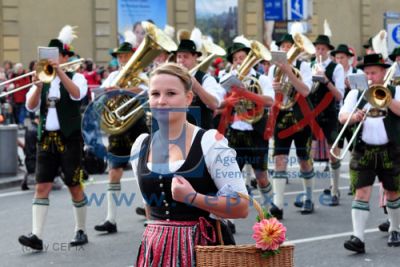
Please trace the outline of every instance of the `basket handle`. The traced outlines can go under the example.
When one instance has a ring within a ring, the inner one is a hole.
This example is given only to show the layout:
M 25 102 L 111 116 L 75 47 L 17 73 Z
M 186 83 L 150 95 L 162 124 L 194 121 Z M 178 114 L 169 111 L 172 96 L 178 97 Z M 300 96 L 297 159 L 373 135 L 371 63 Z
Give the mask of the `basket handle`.
M 251 202 L 249 203 L 253 202 L 253 205 L 257 212 L 261 220 L 264 219 L 264 213 L 259 203 L 253 198 L 246 194 L 245 194 L 238 192 L 237 193 L 240 198 L 246 199 L 247 200 Z M 222 237 L 221 224 L 220 220 L 216 220 L 217 235 L 221 245 L 224 245 L 223 239 Z

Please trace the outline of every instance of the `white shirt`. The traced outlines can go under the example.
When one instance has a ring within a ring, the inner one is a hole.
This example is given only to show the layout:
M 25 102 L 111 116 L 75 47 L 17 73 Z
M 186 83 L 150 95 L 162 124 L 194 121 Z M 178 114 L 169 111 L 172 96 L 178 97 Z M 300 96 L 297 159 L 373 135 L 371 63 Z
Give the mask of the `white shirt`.
M 395 73 L 393 77 L 395 78 L 400 77 L 400 62 L 397 62 L 396 65 Z
M 351 65 L 348 70 L 345 74 L 346 79 L 348 76 L 348 75 L 355 74 L 363 74 L 364 72 L 360 69 L 356 69 L 356 71 L 357 72 L 353 73 L 353 69 L 354 69 Z
M 378 117 L 374 118 L 370 117 L 367 117 L 362 127 L 362 139 L 366 144 L 373 145 L 383 145 L 388 143 L 389 141 L 385 128 L 383 121 L 384 117 Z M 357 89 L 352 89 L 347 95 L 345 99 L 344 104 L 340 110 L 339 115 L 343 113 L 351 113 L 357 102 L 359 94 Z M 400 101 L 400 86 L 397 86 L 395 94 L 394 99 Z M 368 102 L 363 108 L 372 107 Z
M 336 64 L 332 77 L 332 79 L 336 88 L 338 89 L 342 97 L 344 96 L 345 86 L 345 76 L 343 66 L 340 64 Z M 328 57 L 328 59 L 327 59 L 321 63 L 324 69 L 326 69 L 329 64 L 330 64 L 332 60 Z
M 273 89 L 272 90 L 272 85 L 266 75 L 263 74 L 259 76 L 258 81 L 262 89 L 262 92 L 264 96 L 268 96 L 272 98 L 273 100 L 275 97 L 275 93 Z M 245 121 L 239 120 L 235 115 L 234 121 L 231 125 L 230 127 L 237 130 L 244 131 L 252 131 L 253 129 L 253 125 Z M 255 77 L 257 73 L 256 72 L 252 67 L 246 77 Z M 233 76 L 237 74 L 237 70 L 233 70 L 232 72 Z M 225 90 L 223 94 L 226 94 Z M 228 74 L 226 75 L 230 75 L 232 74 Z
M 106 88 L 111 87 L 115 79 L 121 70 L 118 70 L 111 72 L 108 77 L 104 80 L 101 86 L 102 88 Z M 145 81 L 149 79 L 148 78 L 146 74 L 142 72 L 142 73 L 139 74 L 139 78 L 140 78 Z M 143 90 L 148 90 L 148 86 L 146 84 L 142 83 L 137 86 Z
M 201 141 L 201 147 L 206 165 L 208 171 L 218 189 L 218 196 L 226 196 L 236 192 L 240 192 L 247 195 L 247 191 L 245 185 L 241 172 L 236 161 L 236 151 L 228 146 L 228 140 L 220 134 L 214 128 L 205 132 Z M 136 140 L 131 149 L 131 163 L 134 175 L 134 177 L 137 177 L 138 157 L 143 141 L 149 134 L 141 134 Z M 183 164 L 185 160 L 180 160 L 175 162 L 169 162 L 169 169 L 166 173 L 165 168 L 162 168 L 163 172 L 162 174 L 176 172 Z M 159 169 L 148 161 L 147 166 L 151 171 L 158 172 Z M 193 144 L 194 139 L 200 128 L 196 127 L 193 134 L 192 143 Z M 192 147 L 193 150 L 198 148 Z
M 206 73 L 201 83 L 200 83 L 206 92 L 212 95 L 216 98 L 218 103 L 217 106 L 221 106 L 220 105 L 224 98 L 225 92 L 225 91 L 221 86 L 216 80 L 214 77 L 207 73 Z
M 75 98 L 70 94 L 70 98 L 75 101 L 79 101 L 85 97 L 87 93 L 88 88 L 87 81 L 83 75 L 79 73 L 74 73 L 72 80 L 79 89 L 80 93 L 79 98 Z M 48 131 L 55 131 L 60 129 L 60 126 L 58 117 L 57 112 L 55 107 L 49 107 L 46 119 L 45 128 Z M 60 98 L 60 79 L 57 75 L 52 81 L 49 89 L 48 98 Z M 32 96 L 33 92 L 37 89 L 36 85 L 32 86 L 27 94 L 27 99 L 26 104 L 28 101 Z M 32 109 L 28 108 L 27 103 L 26 106 L 27 110 L 31 112 L 37 111 L 40 107 L 41 102 L 41 98 L 39 98 L 38 105 Z

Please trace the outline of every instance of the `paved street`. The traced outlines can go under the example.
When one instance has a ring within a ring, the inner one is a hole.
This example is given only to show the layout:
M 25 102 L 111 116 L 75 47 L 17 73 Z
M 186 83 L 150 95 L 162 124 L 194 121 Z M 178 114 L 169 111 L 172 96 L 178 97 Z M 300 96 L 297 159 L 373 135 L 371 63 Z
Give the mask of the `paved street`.
M 94 181 L 87 184 L 86 191 L 88 195 L 92 200 L 88 212 L 87 228 L 90 243 L 84 247 L 68 248 L 68 241 L 72 238 L 74 225 L 71 201 L 67 189 L 52 192 L 50 198 L 50 207 L 44 233 L 45 252 L 35 253 L 21 247 L 17 240 L 19 235 L 29 233 L 31 229 L 31 203 L 33 195 L 33 190 L 23 192 L 16 188 L 12 188 L 0 191 L 0 225 L 2 236 L 0 243 L 0 266 L 132 266 L 134 262 L 143 229 L 144 219 L 135 214 L 135 207 L 141 203 L 141 199 L 134 194 L 139 193 L 131 172 L 125 172 L 122 187 L 126 197 L 118 211 L 118 233 L 111 235 L 101 235 L 93 230 L 94 225 L 100 222 L 104 219 L 106 211 L 106 200 L 100 201 L 106 189 L 106 175 L 96 175 L 92 177 Z M 297 179 L 290 179 L 285 199 L 288 204 L 285 211 L 283 223 L 288 228 L 287 237 L 290 242 L 295 243 L 295 266 L 399 266 L 399 256 L 400 248 L 389 248 L 386 244 L 388 234 L 379 232 L 377 227 L 385 218 L 382 211 L 378 206 L 378 186 L 375 186 L 371 204 L 371 212 L 367 226 L 366 243 L 367 254 L 361 255 L 355 255 L 343 248 L 343 241 L 348 238 L 352 229 L 350 208 L 351 204 L 351 196 L 347 196 L 348 186 L 348 165 L 347 161 L 343 163 L 341 184 L 342 190 L 341 205 L 337 207 L 329 207 L 321 194 L 323 188 L 328 186 L 329 180 L 323 172 L 324 165 L 317 165 L 316 169 L 319 177 L 316 181 L 314 196 L 316 205 L 316 212 L 311 215 L 301 215 L 293 205 L 295 198 L 302 189 L 301 181 Z M 251 227 L 255 220 L 256 214 L 252 209 L 249 217 L 244 220 L 236 220 L 237 230 L 235 237 L 238 243 L 253 243 L 251 236 Z M 291 170 L 294 175 L 297 165 L 292 165 Z

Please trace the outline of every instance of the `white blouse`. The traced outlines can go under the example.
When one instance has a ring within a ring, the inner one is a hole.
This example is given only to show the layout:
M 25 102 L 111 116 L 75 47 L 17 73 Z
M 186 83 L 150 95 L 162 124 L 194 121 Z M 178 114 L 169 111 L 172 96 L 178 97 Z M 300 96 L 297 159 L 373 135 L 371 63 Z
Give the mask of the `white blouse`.
M 224 196 L 231 195 L 236 192 L 239 192 L 247 195 L 247 191 L 245 185 L 241 172 L 236 161 L 236 151 L 228 146 L 228 142 L 226 138 L 220 134 L 217 130 L 213 129 L 205 132 L 201 141 L 201 147 L 206 165 L 209 173 L 218 189 L 217 196 Z M 137 169 L 140 151 L 143 141 L 149 134 L 141 134 L 136 140 L 131 149 L 131 163 L 134 175 L 134 177 L 137 177 Z M 150 163 L 146 163 L 149 170 L 156 172 L 163 171 L 160 173 L 172 173 L 178 170 L 183 164 L 185 160 L 181 160 L 173 162 L 169 162 L 169 170 L 166 170 Z M 193 144 L 194 139 L 200 128 L 196 126 L 191 143 Z

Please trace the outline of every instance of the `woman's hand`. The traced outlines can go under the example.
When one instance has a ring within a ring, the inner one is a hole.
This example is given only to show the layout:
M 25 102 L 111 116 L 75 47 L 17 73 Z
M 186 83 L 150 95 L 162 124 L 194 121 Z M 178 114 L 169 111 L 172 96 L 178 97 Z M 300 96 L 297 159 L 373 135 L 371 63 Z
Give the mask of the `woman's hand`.
M 176 201 L 184 203 L 190 204 L 195 196 L 196 192 L 191 185 L 184 177 L 176 175 L 172 180 L 171 189 L 172 194 L 172 198 Z

